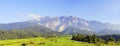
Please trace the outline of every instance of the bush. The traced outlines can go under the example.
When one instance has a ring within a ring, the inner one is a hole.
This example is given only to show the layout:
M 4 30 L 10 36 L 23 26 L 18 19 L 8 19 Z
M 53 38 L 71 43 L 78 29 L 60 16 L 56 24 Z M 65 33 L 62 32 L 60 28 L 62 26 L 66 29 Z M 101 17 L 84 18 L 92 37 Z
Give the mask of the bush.
M 26 46 L 26 44 L 24 43 L 22 44 L 20 45 L 22 46 Z
M 93 35 L 87 36 L 79 34 L 75 34 L 74 36 L 73 34 L 72 40 L 80 41 L 92 43 L 96 43 L 97 42 L 97 38 L 95 34 Z

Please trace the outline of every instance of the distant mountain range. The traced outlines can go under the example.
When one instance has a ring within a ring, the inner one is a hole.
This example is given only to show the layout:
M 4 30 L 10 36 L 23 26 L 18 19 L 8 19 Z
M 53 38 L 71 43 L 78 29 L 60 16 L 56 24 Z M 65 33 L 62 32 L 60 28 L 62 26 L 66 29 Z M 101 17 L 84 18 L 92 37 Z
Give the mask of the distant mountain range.
M 78 33 L 89 34 L 87 33 L 91 34 L 95 34 L 93 33 L 100 34 L 120 34 L 120 25 L 107 23 L 103 23 L 98 21 L 90 21 L 80 18 L 73 16 L 63 16 L 59 17 L 40 17 L 39 20 L 33 20 L 22 22 L 11 23 L 5 24 L 0 24 L 0 30 L 18 30 L 27 28 L 31 27 L 39 29 L 38 28 L 33 26 L 43 26 L 57 32 L 59 32 L 63 34 L 69 34 Z

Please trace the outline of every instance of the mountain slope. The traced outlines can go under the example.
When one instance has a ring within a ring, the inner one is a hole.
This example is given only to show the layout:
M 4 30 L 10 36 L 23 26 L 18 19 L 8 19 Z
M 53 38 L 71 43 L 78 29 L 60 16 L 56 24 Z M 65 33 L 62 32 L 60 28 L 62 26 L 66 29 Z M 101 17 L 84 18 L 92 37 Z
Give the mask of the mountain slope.
M 109 32 L 109 30 L 116 32 L 120 32 L 120 25 L 112 24 L 108 23 L 104 23 L 97 21 L 90 21 L 80 18 L 72 16 L 63 16 L 59 17 L 40 17 L 39 20 L 33 20 L 22 22 L 12 23 L 4 24 L 0 24 L 0 30 L 15 30 L 22 29 L 30 27 L 38 26 L 42 26 L 41 25 L 50 29 L 52 29 L 52 31 L 61 32 L 66 32 L 64 31 L 68 30 L 69 27 L 73 27 L 71 30 L 69 29 L 70 31 L 68 32 L 74 32 L 72 33 L 76 32 L 77 29 L 77 32 L 79 28 L 79 30 L 86 29 L 84 30 L 86 34 L 88 31 L 91 32 L 95 32 L 99 34 L 99 32 L 104 32 L 104 29 L 110 29 L 108 30 L 107 30 L 105 34 L 108 32 Z M 74 27 L 74 30 L 72 30 L 73 29 Z M 118 31 L 113 31 L 116 30 Z
M 99 32 L 97 33 L 102 35 L 105 34 L 109 35 L 114 34 L 120 34 L 120 30 L 116 30 L 108 29 L 104 29 Z
M 94 32 L 89 30 L 76 28 L 74 27 L 70 27 L 66 28 L 63 32 L 60 33 L 64 34 L 68 34 L 67 35 L 71 34 L 75 34 L 80 33 L 81 34 L 85 34 L 89 35 L 90 34 L 94 34 Z
M 15 23 L 3 24 L 4 25 L 0 26 L 1 27 L 0 30 L 0 39 L 11 39 L 20 38 L 33 37 L 43 36 L 44 37 L 51 37 L 59 35 L 59 33 L 50 29 L 50 28 L 45 27 L 34 23 L 26 22 L 19 22 Z

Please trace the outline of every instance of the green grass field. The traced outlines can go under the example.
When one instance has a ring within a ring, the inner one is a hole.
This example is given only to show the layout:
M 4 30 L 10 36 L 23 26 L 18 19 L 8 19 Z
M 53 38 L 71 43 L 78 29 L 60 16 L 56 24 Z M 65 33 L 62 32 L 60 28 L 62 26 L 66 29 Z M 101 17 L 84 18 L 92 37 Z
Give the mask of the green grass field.
M 27 46 L 101 46 L 99 45 L 100 44 L 95 44 L 83 42 L 81 42 L 70 40 L 70 37 L 61 37 L 51 38 L 47 38 L 39 37 L 37 38 L 33 38 L 21 39 L 7 40 L 1 40 L 0 42 L 0 46 L 25 46 L 23 45 Z M 103 44 L 103 45 L 100 45 L 102 46 L 110 46 L 108 45 Z M 119 45 L 118 44 L 118 46 L 119 46 Z

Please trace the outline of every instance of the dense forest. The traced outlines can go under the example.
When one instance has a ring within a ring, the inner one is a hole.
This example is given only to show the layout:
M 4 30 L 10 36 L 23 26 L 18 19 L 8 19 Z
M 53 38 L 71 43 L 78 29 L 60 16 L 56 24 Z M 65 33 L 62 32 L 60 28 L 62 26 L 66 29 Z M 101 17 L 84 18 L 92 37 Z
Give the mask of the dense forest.
M 43 32 L 37 31 L 33 30 L 35 31 L 32 31 L 28 30 L 30 31 L 26 30 L 10 30 L 12 31 L 1 30 L 0 33 L 0 40 L 14 39 L 28 38 L 39 37 L 53 37 L 59 35 L 59 34 L 55 32 L 51 32 L 46 30 L 43 31 L 45 32 L 41 31 Z
M 105 43 L 106 44 L 111 42 L 114 43 L 119 42 L 120 38 L 120 35 L 106 35 L 96 36 L 95 34 L 93 35 L 86 35 L 78 34 L 74 34 L 71 39 L 77 41 L 79 41 L 91 43 Z

